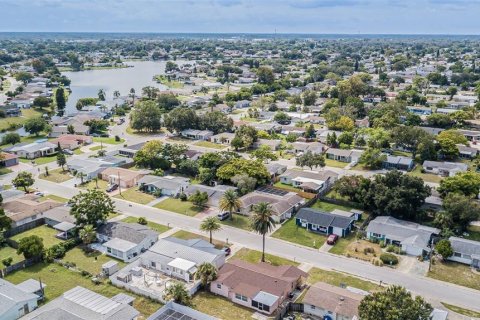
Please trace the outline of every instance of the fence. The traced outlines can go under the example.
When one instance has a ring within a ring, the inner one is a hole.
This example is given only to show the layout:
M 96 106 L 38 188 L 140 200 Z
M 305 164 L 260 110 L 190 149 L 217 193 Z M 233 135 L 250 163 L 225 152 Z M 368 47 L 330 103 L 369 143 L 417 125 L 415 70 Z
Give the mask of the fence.
M 3 278 L 9 274 L 15 271 L 29 267 L 37 263 L 42 261 L 42 256 L 38 256 L 33 258 L 27 259 L 17 263 L 5 268 L 2 270 L 0 270 L 0 277 Z
M 340 199 L 336 199 L 324 196 L 321 196 L 320 199 L 321 201 L 334 204 L 350 207 L 357 209 L 363 210 L 363 207 L 358 203 L 353 202 L 346 200 Z
M 285 316 L 290 312 L 298 312 L 303 313 L 304 311 L 304 304 L 302 303 L 297 303 L 289 302 L 281 308 L 277 309 L 276 315 L 275 315 L 273 319 L 275 320 L 279 320 L 284 319 Z
M 18 249 L 18 242 L 15 241 L 11 239 L 7 238 L 3 240 L 8 244 L 8 246 L 13 248 L 14 249 Z
M 45 224 L 45 220 L 44 218 L 40 218 L 40 219 L 32 221 L 31 221 L 20 226 L 15 227 L 8 230 L 4 231 L 4 237 L 7 238 L 14 236 L 17 234 L 21 233 L 26 231 L 40 226 Z

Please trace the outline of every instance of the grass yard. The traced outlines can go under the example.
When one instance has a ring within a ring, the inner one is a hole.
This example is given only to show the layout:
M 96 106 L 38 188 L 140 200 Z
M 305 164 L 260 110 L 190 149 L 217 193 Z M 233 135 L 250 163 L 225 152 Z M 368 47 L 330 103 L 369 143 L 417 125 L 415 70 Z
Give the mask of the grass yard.
M 52 194 L 48 194 L 48 195 L 43 196 L 38 199 L 38 201 L 42 202 L 43 201 L 50 200 L 54 200 L 59 202 L 64 203 L 68 202 L 69 199 L 68 199 L 58 196 Z
M 42 225 L 44 226 L 37 227 L 21 233 L 10 238 L 18 243 L 22 238 L 24 238 L 32 235 L 36 235 L 43 239 L 43 243 L 45 248 L 49 248 L 54 245 L 62 242 L 63 241 L 59 239 L 54 236 L 59 232 L 54 229 L 46 226 L 47 225 Z
M 444 262 L 436 261 L 432 266 L 432 270 L 428 272 L 428 277 L 447 282 L 467 287 L 478 290 L 480 290 L 480 274 L 476 274 L 472 272 L 469 266 L 462 264 L 454 262 Z
M 8 174 L 13 172 L 13 171 L 5 167 L 0 167 L 0 175 L 3 175 Z
M 104 190 L 107 188 L 108 184 L 109 183 L 103 180 L 99 179 L 97 180 L 91 180 L 83 184 L 79 184 L 78 187 L 82 189 L 97 189 Z
M 117 261 L 119 264 L 120 269 L 126 264 L 124 262 L 120 261 L 101 253 L 102 252 L 96 251 L 89 253 L 85 253 L 81 248 L 76 247 L 71 250 L 67 252 L 64 258 L 61 259 L 65 262 L 75 263 L 79 269 L 87 271 L 92 274 L 95 275 L 99 274 L 102 270 L 102 265 L 107 262 L 111 260 Z
M 478 312 L 460 307 L 443 302 L 441 302 L 442 305 L 448 309 L 459 314 L 469 317 L 474 318 L 480 318 L 480 312 Z
M 73 178 L 71 175 L 69 171 L 64 171 L 60 168 L 52 170 L 49 170 L 49 174 L 47 177 L 44 172 L 39 175 L 39 178 L 45 180 L 57 183 L 61 183 L 69 180 Z
M 2 262 L 5 259 L 10 257 L 13 259 L 12 264 L 14 264 L 24 260 L 24 259 L 23 255 L 19 255 L 16 253 L 16 249 L 12 248 L 8 246 L 4 246 L 6 247 L 0 247 L 0 269 L 2 269 L 5 267 Z
M 96 151 L 101 149 L 103 147 L 99 145 L 97 146 L 95 146 L 88 149 L 91 151 Z
M 321 200 L 317 200 L 311 207 L 312 208 L 322 210 L 328 212 L 330 212 L 336 209 L 347 211 L 349 211 L 354 208 L 351 207 L 340 205 L 324 202 L 321 201 Z
M 93 137 L 93 142 L 101 143 L 110 144 L 116 145 L 124 143 L 126 141 L 123 139 L 121 139 L 118 141 L 115 140 L 115 137 Z
M 153 230 L 157 231 L 158 233 L 162 233 L 167 231 L 171 229 L 172 228 L 167 227 L 167 226 L 152 222 L 147 220 L 147 226 Z M 129 217 L 122 219 L 123 222 L 130 223 L 137 223 L 138 219 L 139 218 L 133 217 Z
M 210 142 L 208 141 L 200 141 L 195 143 L 194 144 L 194 145 L 207 148 L 218 149 L 225 149 L 227 146 Z
M 327 167 L 331 167 L 342 168 L 346 167 L 348 164 L 348 163 L 335 160 L 329 159 L 325 159 L 325 163 Z
M 126 190 L 122 190 L 121 195 L 119 194 L 116 195 L 115 198 L 121 199 L 141 204 L 146 204 L 156 199 L 156 197 L 150 194 L 145 193 L 141 191 L 139 191 L 137 187 L 133 187 L 131 188 Z
M 344 238 L 339 238 L 335 244 L 329 251 L 331 253 L 340 255 L 344 255 L 346 252 L 349 245 L 354 241 L 355 241 L 355 234 L 351 234 Z
M 29 109 L 23 109 L 21 110 L 22 114 L 22 116 L 18 117 L 12 117 L 4 118 L 0 119 L 0 130 L 7 130 L 11 128 L 11 126 L 15 126 L 20 127 L 25 123 L 27 119 L 35 117 L 38 117 L 42 115 L 42 113 L 32 108 Z
M 470 225 L 467 229 L 468 236 L 464 237 L 470 240 L 479 241 L 480 241 L 480 226 Z
M 199 311 L 210 315 L 220 319 L 232 319 L 232 317 L 239 320 L 248 320 L 252 319 L 253 314 L 253 310 L 246 308 L 234 303 L 226 298 L 203 291 L 199 291 L 194 297 L 192 301 L 195 309 Z
M 198 207 L 193 204 L 189 201 L 182 201 L 179 199 L 172 198 L 168 198 L 153 206 L 156 208 L 165 210 L 189 216 L 194 216 L 203 211 L 203 208 Z
M 280 182 L 276 182 L 274 185 L 274 187 L 288 191 L 295 192 L 299 192 L 303 190 L 294 187 L 290 185 L 284 184 Z
M 202 239 L 206 241 L 209 241 L 209 235 L 206 233 L 203 235 L 186 231 L 184 230 L 180 230 L 173 234 L 172 237 L 174 237 L 186 240 L 194 239 L 198 239 L 198 238 Z M 228 245 L 225 242 L 213 239 L 213 244 L 214 244 L 216 248 L 221 249 Z
M 84 153 L 80 148 L 76 148 L 78 149 L 73 150 L 73 154 L 75 155 L 79 155 Z
M 111 297 L 120 293 L 125 293 L 136 298 L 133 305 L 144 317 L 147 317 L 155 312 L 161 305 L 161 304 L 150 299 L 139 296 L 116 287 L 105 282 L 106 283 L 95 285 L 89 277 L 83 277 L 80 273 L 69 270 L 59 265 L 51 263 L 40 263 L 31 267 L 17 271 L 7 276 L 6 279 L 12 283 L 17 284 L 31 278 L 39 280 L 39 277 L 46 286 L 45 290 L 46 296 L 46 302 L 50 301 L 60 296 L 66 291 L 71 289 L 77 286 L 81 286 L 107 297 Z
M 57 156 L 56 154 L 48 156 L 42 157 L 40 157 L 32 160 L 28 159 L 20 158 L 20 162 L 27 163 L 29 163 L 33 161 L 36 165 L 43 165 L 49 163 L 54 162 L 57 160 Z
M 373 291 L 377 291 L 381 288 L 376 284 L 369 281 L 363 280 L 347 274 L 335 271 L 329 271 L 317 268 L 313 268 L 308 272 L 310 276 L 306 279 L 308 283 L 313 284 L 319 282 L 324 282 L 336 286 L 340 286 L 340 284 L 345 284 L 352 287 L 371 292 Z
M 278 230 L 274 232 L 272 236 L 276 238 L 299 244 L 305 246 L 318 249 L 323 245 L 326 240 L 326 237 L 320 234 L 308 231 L 307 229 L 297 226 L 296 222 L 294 217 L 283 224 Z
M 411 171 L 407 173 L 409 175 L 419 177 L 425 181 L 427 182 L 438 183 L 442 180 L 442 177 L 441 177 L 437 175 L 426 173 L 422 173 L 421 171 L 423 167 L 422 166 L 417 164 L 415 168 Z
M 261 257 L 262 253 L 259 251 L 253 250 L 246 248 L 242 248 L 236 253 L 232 257 L 232 259 L 237 259 L 252 263 L 257 263 L 261 261 Z M 276 256 L 266 253 L 265 256 L 265 261 L 275 266 L 286 265 L 290 265 L 297 266 L 301 264 L 288 259 L 287 259 Z
M 227 219 L 219 222 L 222 224 L 241 229 L 245 230 L 250 231 L 252 230 L 251 226 L 251 222 L 249 218 L 249 217 L 242 215 L 238 214 L 234 214 L 232 219 Z
M 371 261 L 372 258 L 381 256 L 382 251 L 380 245 L 364 240 L 355 240 L 353 236 L 351 238 L 343 239 L 346 241 L 339 241 L 332 249 L 331 253 L 340 254 L 366 261 Z M 375 253 L 370 253 L 365 250 L 373 250 Z M 336 248 L 334 247 L 340 245 Z

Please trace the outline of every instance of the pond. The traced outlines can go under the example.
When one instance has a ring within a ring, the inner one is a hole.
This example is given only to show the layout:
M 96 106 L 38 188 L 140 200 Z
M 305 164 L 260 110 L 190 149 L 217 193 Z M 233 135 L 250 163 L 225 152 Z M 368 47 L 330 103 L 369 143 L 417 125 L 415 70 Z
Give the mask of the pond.
M 153 86 L 165 90 L 165 86 L 158 83 L 153 80 L 153 75 L 162 74 L 165 72 L 166 61 L 130 61 L 125 63 L 130 67 L 126 68 L 90 70 L 75 72 L 62 72 L 62 74 L 68 77 L 71 81 L 70 87 L 72 91 L 67 102 L 66 109 L 67 113 L 76 111 L 75 105 L 78 99 L 88 97 L 97 97 L 100 89 L 105 90 L 107 100 L 113 99 L 113 92 L 118 90 L 122 96 L 128 95 L 131 88 L 134 88 L 137 95 L 140 95 L 143 87 L 148 86 Z

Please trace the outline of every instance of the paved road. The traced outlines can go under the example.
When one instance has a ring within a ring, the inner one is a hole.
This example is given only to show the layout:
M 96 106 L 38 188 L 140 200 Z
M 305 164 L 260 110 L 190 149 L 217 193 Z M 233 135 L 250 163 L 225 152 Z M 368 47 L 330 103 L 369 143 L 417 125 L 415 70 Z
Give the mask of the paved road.
M 304 247 L 280 240 L 268 237 L 266 252 L 296 261 L 309 263 L 319 268 L 336 270 L 348 273 L 377 282 L 382 281 L 388 284 L 398 284 L 406 287 L 412 291 L 436 302 L 444 301 L 471 309 L 480 311 L 480 291 L 459 286 L 421 276 L 406 274 L 384 267 L 376 267 L 369 263 L 357 260 L 335 255 Z M 118 199 L 114 199 L 117 210 L 124 215 L 138 217 L 142 216 L 151 221 L 187 230 L 198 232 L 201 221 L 202 220 Z M 232 242 L 252 249 L 261 250 L 261 237 L 256 234 L 232 227 L 224 226 L 222 230 L 214 235 L 217 240 Z M 78 189 L 59 185 L 43 180 L 37 180 L 36 185 L 39 189 L 64 197 L 69 198 L 78 193 Z

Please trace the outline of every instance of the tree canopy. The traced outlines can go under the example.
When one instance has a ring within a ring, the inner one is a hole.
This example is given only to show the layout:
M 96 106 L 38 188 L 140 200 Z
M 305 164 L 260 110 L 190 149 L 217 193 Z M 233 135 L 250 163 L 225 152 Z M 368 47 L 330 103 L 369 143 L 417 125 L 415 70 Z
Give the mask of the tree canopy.
M 105 192 L 95 189 L 82 192 L 70 199 L 68 203 L 71 207 L 70 214 L 74 216 L 76 220 L 76 224 L 80 226 L 89 225 L 97 226 L 99 224 L 103 223 L 107 219 L 109 214 L 113 212 L 115 208 L 112 200 Z

